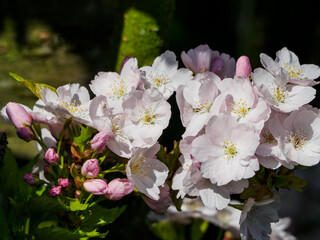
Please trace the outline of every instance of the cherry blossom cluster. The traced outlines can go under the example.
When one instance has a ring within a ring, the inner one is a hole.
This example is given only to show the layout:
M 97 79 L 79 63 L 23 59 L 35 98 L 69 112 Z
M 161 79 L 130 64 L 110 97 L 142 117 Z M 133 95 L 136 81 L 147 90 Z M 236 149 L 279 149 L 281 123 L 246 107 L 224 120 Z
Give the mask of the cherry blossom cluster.
M 231 196 L 241 194 L 249 185 L 249 181 L 261 167 L 274 170 L 283 167 L 293 170 L 297 165 L 312 166 L 320 161 L 320 120 L 319 109 L 312 107 L 309 103 L 315 98 L 317 79 L 320 75 L 320 68 L 312 64 L 300 65 L 298 58 L 294 53 L 284 48 L 277 52 L 275 60 L 265 54 L 259 54 L 263 68 L 252 69 L 248 57 L 242 55 L 237 61 L 227 54 L 212 50 L 205 44 L 180 54 L 184 67 L 180 68 L 175 53 L 166 51 L 154 60 L 152 66 L 139 67 L 137 58 L 127 58 L 123 61 L 120 72 L 99 72 L 89 84 L 93 99 L 86 87 L 75 84 L 67 84 L 56 89 L 44 87 L 40 92 L 41 97 L 31 109 L 21 104 L 9 103 L 2 109 L 1 113 L 5 121 L 14 125 L 19 137 L 27 141 L 34 140 L 38 142 L 44 157 L 34 168 L 34 173 L 25 173 L 24 180 L 32 185 L 42 181 L 49 189 L 49 194 L 54 197 L 71 194 L 78 198 L 87 196 L 86 202 L 93 196 L 103 196 L 107 199 L 117 200 L 130 193 L 135 189 L 142 194 L 147 204 L 153 209 L 163 213 L 173 202 L 172 198 L 198 198 L 205 207 L 213 211 L 226 209 L 232 200 Z M 179 108 L 181 121 L 185 131 L 179 140 L 180 166 L 173 170 L 157 157 L 161 147 L 158 141 L 171 117 L 171 107 L 168 101 L 171 96 L 175 97 Z M 249 234 L 260 240 L 272 232 L 269 223 L 279 220 L 275 215 L 258 231 L 251 221 L 250 209 L 267 206 L 274 201 L 276 195 L 262 204 L 251 198 L 246 200 L 240 220 L 241 225 L 240 230 L 243 239 L 249 239 Z M 108 183 L 105 175 L 112 172 L 121 172 L 124 178 L 115 178 Z M 82 133 L 91 132 L 87 138 Z M 267 214 L 275 212 L 266 210 Z

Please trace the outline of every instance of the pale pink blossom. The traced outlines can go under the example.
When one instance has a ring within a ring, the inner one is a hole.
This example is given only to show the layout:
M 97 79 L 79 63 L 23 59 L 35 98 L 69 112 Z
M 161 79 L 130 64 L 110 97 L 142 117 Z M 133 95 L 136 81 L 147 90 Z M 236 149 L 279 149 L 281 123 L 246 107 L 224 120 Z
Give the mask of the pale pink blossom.
M 302 108 L 298 110 L 293 112 L 289 115 L 285 117 L 276 117 L 272 119 L 269 125 L 270 131 L 279 144 L 280 149 L 289 162 L 293 162 L 293 164 L 299 164 L 305 166 L 311 166 L 315 165 L 319 163 L 320 157 L 320 140 L 319 136 L 320 132 L 320 117 L 318 113 L 312 110 L 309 110 L 305 108 Z
M 115 72 L 99 72 L 91 82 L 89 86 L 93 93 L 97 96 L 106 96 L 108 100 L 109 108 L 110 106 L 114 114 L 122 112 L 122 102 L 124 97 L 131 91 L 137 89 L 137 88 L 141 81 L 141 73 L 138 68 L 138 63 L 136 58 L 131 58 L 123 64 L 120 75 Z
M 262 68 L 259 68 L 254 70 L 252 74 L 252 78 L 255 85 L 259 91 L 262 97 L 271 107 L 277 111 L 283 112 L 287 113 L 298 109 L 302 106 L 312 101 L 315 97 L 316 90 L 314 88 L 307 86 L 300 86 L 289 84 L 288 83 L 289 80 L 287 75 L 283 73 L 285 70 L 281 69 L 278 75 L 274 76 L 270 73 Z
M 217 184 L 218 186 L 225 185 L 232 181 L 238 181 L 242 179 L 247 179 L 253 176 L 259 168 L 258 160 L 254 154 L 259 144 L 259 134 L 255 129 L 252 124 L 238 123 L 236 119 L 229 115 L 222 114 L 217 116 L 212 116 L 206 127 L 205 134 L 199 136 L 193 140 L 191 153 L 198 161 L 202 162 L 201 171 L 203 177 L 209 179 L 213 184 Z
M 90 117 L 92 121 L 92 127 L 96 129 L 100 132 L 106 133 L 109 137 L 107 143 L 107 147 L 112 151 L 121 157 L 130 158 L 131 154 L 132 154 L 133 148 L 132 142 L 126 134 L 125 134 L 123 130 L 125 123 L 126 116 L 122 113 L 117 114 L 113 114 L 113 110 L 109 108 L 108 100 L 106 96 L 99 96 L 94 98 L 91 102 L 89 110 Z
M 89 112 L 90 96 L 88 90 L 84 87 L 79 84 L 67 84 L 56 89 L 56 93 L 47 88 L 42 89 L 41 94 L 43 102 L 47 106 L 47 110 L 61 117 L 66 118 L 72 118 L 79 122 L 87 125 L 91 125 L 91 120 L 89 116 Z
M 191 80 L 192 76 L 192 72 L 190 70 L 182 68 L 178 69 L 178 62 L 176 59 L 176 55 L 171 51 L 166 51 L 154 60 L 152 66 L 145 66 L 139 69 L 145 73 L 145 77 L 143 78 L 144 84 L 144 88 L 148 89 L 153 87 L 158 89 L 163 95 L 165 99 L 168 99 L 176 90 L 180 85 L 184 85 Z
M 235 77 L 234 79 L 228 78 L 224 79 L 219 86 L 221 93 L 216 102 L 220 102 L 219 111 L 225 114 L 233 116 L 240 123 L 245 123 L 249 122 L 253 124 L 258 131 L 260 131 L 264 125 L 264 123 L 269 117 L 271 110 L 267 103 L 260 98 L 255 87 L 249 79 L 244 77 L 243 78 Z
M 169 170 L 165 164 L 154 158 L 155 154 L 159 151 L 160 147 L 159 144 L 155 144 L 155 145 L 149 148 L 143 149 L 137 149 L 133 154 L 127 165 L 126 172 L 127 177 L 133 184 L 138 191 L 144 194 L 148 197 L 158 201 L 160 192 L 159 187 L 163 185 L 168 175 Z
M 276 59 L 274 60 L 266 54 L 262 53 L 260 55 L 260 60 L 265 69 L 267 70 L 275 76 L 280 73 L 280 69 L 282 69 L 286 72 L 289 77 L 289 82 L 296 85 L 313 86 L 319 83 L 313 80 L 317 79 L 320 75 L 320 67 L 316 65 L 312 64 L 306 64 L 300 65 L 299 59 L 296 54 L 284 47 L 276 53 Z
M 218 51 L 212 51 L 208 45 L 200 45 L 194 49 L 190 49 L 187 53 L 184 50 L 181 54 L 182 61 L 187 68 L 193 71 L 194 74 L 206 72 L 207 71 L 212 72 L 219 76 L 222 79 L 229 77 L 233 77 L 236 69 L 235 59 L 230 57 L 230 55 L 223 53 L 220 54 Z
M 155 88 L 151 88 L 144 91 L 139 90 L 133 91 L 124 99 L 123 106 L 124 112 L 126 116 L 125 121 L 125 125 L 123 129 L 123 133 L 130 138 L 134 147 L 138 147 L 142 148 L 151 146 L 155 144 L 165 128 L 168 126 L 171 115 L 171 107 L 169 103 L 165 100 L 159 90 Z
M 217 112 L 219 106 L 215 100 L 220 92 L 217 87 L 221 82 L 220 78 L 212 72 L 206 72 L 201 74 L 197 74 L 193 80 L 188 82 L 185 86 L 180 86 L 177 91 L 176 96 L 176 100 L 180 111 L 180 115 L 183 125 L 186 129 L 185 134 L 184 132 L 183 137 L 189 136 L 193 136 L 197 135 L 200 130 L 205 126 L 209 118 Z

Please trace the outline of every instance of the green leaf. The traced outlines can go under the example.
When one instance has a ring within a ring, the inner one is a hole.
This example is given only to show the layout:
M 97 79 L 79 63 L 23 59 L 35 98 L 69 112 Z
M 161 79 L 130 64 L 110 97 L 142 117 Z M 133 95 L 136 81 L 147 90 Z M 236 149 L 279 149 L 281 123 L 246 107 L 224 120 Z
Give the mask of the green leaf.
M 82 127 L 84 126 L 80 125 L 81 129 L 81 132 L 79 136 L 74 138 L 74 142 L 80 147 L 81 151 L 83 151 L 88 141 L 91 139 L 92 135 L 96 130 L 92 128 L 87 126 L 88 127 Z
M 49 85 L 41 83 L 34 83 L 34 82 L 30 80 L 26 80 L 20 76 L 16 74 L 9 72 L 9 75 L 19 82 L 23 82 L 25 85 L 27 87 L 40 99 L 42 100 L 41 94 L 41 90 L 45 88 L 49 88 L 51 91 L 56 92 L 56 89 L 53 87 Z
M 99 226 L 110 224 L 116 220 L 124 211 L 126 209 L 126 205 L 121 207 L 122 208 L 117 207 L 109 209 L 102 207 L 98 205 L 94 205 L 91 209 L 91 211 L 85 214 L 82 226 L 84 227 Z
M 80 203 L 81 202 L 77 199 L 71 199 L 70 197 L 70 210 L 73 211 L 79 211 L 86 210 L 88 206 L 88 204 L 84 204 Z
M 199 219 L 195 219 L 192 223 L 191 228 L 191 240 L 201 240 L 204 235 L 206 232 L 209 226 L 209 223 L 210 222 Z

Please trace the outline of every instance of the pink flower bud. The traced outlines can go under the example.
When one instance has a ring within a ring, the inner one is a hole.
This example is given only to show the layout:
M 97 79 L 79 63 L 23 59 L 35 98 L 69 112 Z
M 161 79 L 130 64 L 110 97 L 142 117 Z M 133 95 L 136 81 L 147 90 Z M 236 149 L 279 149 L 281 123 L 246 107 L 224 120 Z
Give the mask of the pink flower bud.
M 246 56 L 242 56 L 237 60 L 236 67 L 236 76 L 239 77 L 250 77 L 252 71 L 250 61 L 248 57 Z
M 34 139 L 34 135 L 32 131 L 29 128 L 25 127 L 21 127 L 17 129 L 16 133 L 18 137 L 28 142 L 28 141 L 32 141 L 30 140 Z
M 61 193 L 61 186 L 53 186 L 50 191 L 50 193 L 49 191 L 50 196 L 54 197 L 60 195 Z
M 9 102 L 6 106 L 6 112 L 8 116 L 8 117 L 12 123 L 16 128 L 26 127 L 27 126 L 31 126 L 32 122 L 32 119 L 30 115 L 20 104 L 13 102 Z
M 165 213 L 168 207 L 172 204 L 172 200 L 170 196 L 170 188 L 166 182 L 164 186 L 159 187 L 160 193 L 159 197 L 161 197 L 157 200 L 154 200 L 150 198 L 146 197 L 143 198 L 148 206 L 152 209 L 159 213 Z
M 67 188 L 69 185 L 69 180 L 67 179 L 63 179 L 62 178 L 58 179 L 58 181 L 59 185 L 63 188 Z
M 100 170 L 98 160 L 96 159 L 88 159 L 83 165 L 81 169 L 81 173 L 88 178 L 95 178 L 98 174 Z
M 113 180 L 108 184 L 108 192 L 106 193 L 106 197 L 112 200 L 118 200 L 125 196 L 126 195 L 130 194 L 134 189 L 134 188 L 133 184 L 129 181 L 130 180 L 125 178 L 119 179 L 121 178 L 117 178 Z
M 91 142 L 91 146 L 93 150 L 95 150 L 100 153 L 104 150 L 107 144 L 109 138 L 109 134 L 105 132 L 99 132 L 99 133 L 95 135 Z
M 34 185 L 39 181 L 39 177 L 32 173 L 25 173 L 23 177 L 23 180 L 30 185 Z
M 91 180 L 86 180 L 83 184 L 83 189 L 84 187 L 85 191 L 89 192 L 95 195 L 104 195 L 108 192 L 108 188 L 107 183 L 105 179 L 89 179 Z
M 222 69 L 224 65 L 224 61 L 221 57 L 217 57 L 213 59 L 211 65 L 211 72 L 216 73 L 217 73 L 222 70 Z
M 60 158 L 59 154 L 57 154 L 54 148 L 49 148 L 46 152 L 44 157 L 47 162 L 52 165 L 53 164 L 57 162 L 58 162 L 58 161 Z

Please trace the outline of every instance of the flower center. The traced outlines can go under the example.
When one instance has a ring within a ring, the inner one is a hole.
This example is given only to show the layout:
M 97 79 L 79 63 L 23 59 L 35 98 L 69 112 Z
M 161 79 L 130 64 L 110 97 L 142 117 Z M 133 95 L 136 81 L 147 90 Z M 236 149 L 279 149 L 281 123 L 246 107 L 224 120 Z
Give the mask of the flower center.
M 136 155 L 131 161 L 130 167 L 133 174 L 138 177 L 145 177 L 147 173 L 148 174 L 150 173 L 149 171 L 150 165 L 146 165 L 146 158 L 142 155 Z
M 307 134 L 300 129 L 297 131 L 292 131 L 291 135 L 290 136 L 290 143 L 292 143 L 295 149 L 302 149 L 303 146 L 310 140 Z
M 113 117 L 111 121 L 112 123 L 112 132 L 117 136 L 123 136 L 121 128 L 119 126 L 120 117 L 116 116 L 114 118 Z
M 152 85 L 153 86 L 157 88 L 159 88 L 163 85 L 167 83 L 168 77 L 163 74 L 160 73 L 159 75 L 159 73 L 155 75 L 150 74 L 148 77 L 148 78 L 150 81 Z
M 209 113 L 212 105 L 214 104 L 210 103 L 209 102 L 207 99 L 206 101 L 203 105 L 200 101 L 195 102 L 192 109 L 193 113 L 201 113 L 201 114 L 205 113 Z
M 283 69 L 287 71 L 291 79 L 292 78 L 302 80 L 305 78 L 300 78 L 300 76 L 302 72 L 302 70 L 300 70 L 300 67 L 296 67 L 293 65 L 294 66 L 289 66 L 287 62 L 283 68 Z
M 227 139 L 226 139 L 223 146 L 219 146 L 220 148 L 224 150 L 224 159 L 231 160 L 229 159 L 235 158 L 238 153 L 237 146 L 237 144 L 232 142 Z
M 83 107 L 83 103 L 78 104 L 76 100 L 73 100 L 73 102 L 69 103 L 65 101 L 59 103 L 59 105 L 63 107 L 68 110 L 71 114 L 79 113 L 83 111 L 86 111 L 86 108 Z
M 238 121 L 241 118 L 245 117 L 250 110 L 252 108 L 249 108 L 245 100 L 244 100 L 240 98 L 239 101 L 230 102 L 231 112 L 232 113 L 238 116 Z
M 277 101 L 275 102 L 281 103 L 285 103 L 285 100 L 288 95 L 289 94 L 287 90 L 282 88 L 281 86 L 276 86 L 271 88 L 272 93 L 272 97 Z
M 124 82 L 123 78 L 118 77 L 116 81 L 115 79 L 112 83 L 109 84 L 109 92 L 105 93 L 108 95 L 111 95 L 119 99 L 119 98 L 123 98 L 126 93 L 126 89 L 125 80 Z
M 147 109 L 144 111 L 140 111 L 140 116 L 139 121 L 142 122 L 143 125 L 152 125 L 156 124 L 157 116 L 158 115 L 154 114 L 153 109 L 149 108 L 151 109 Z

